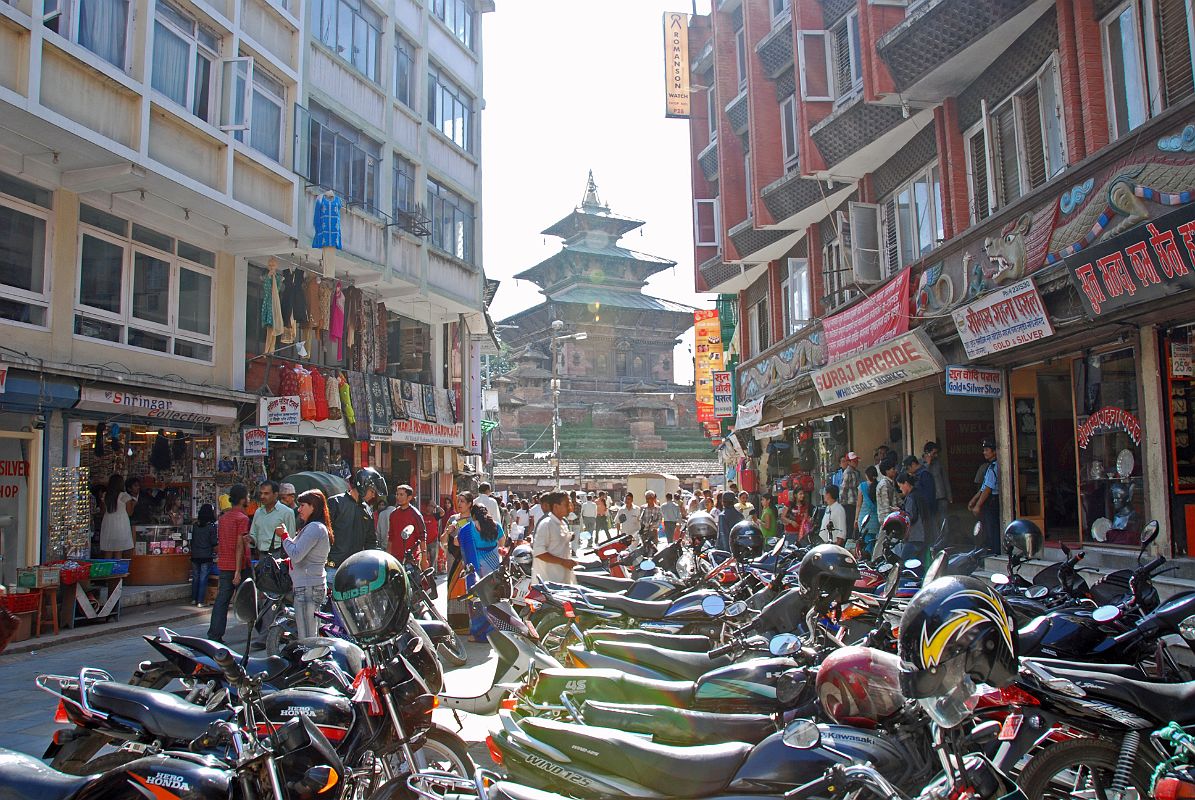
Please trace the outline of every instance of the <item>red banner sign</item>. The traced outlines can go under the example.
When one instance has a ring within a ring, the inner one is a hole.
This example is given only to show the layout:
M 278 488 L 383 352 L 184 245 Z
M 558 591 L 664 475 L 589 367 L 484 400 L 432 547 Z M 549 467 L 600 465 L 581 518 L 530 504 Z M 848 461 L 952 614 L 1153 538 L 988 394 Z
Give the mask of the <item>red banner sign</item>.
M 828 360 L 832 362 L 886 342 L 909 330 L 910 269 L 905 269 L 887 284 L 865 300 L 846 310 L 825 319 L 823 325 Z

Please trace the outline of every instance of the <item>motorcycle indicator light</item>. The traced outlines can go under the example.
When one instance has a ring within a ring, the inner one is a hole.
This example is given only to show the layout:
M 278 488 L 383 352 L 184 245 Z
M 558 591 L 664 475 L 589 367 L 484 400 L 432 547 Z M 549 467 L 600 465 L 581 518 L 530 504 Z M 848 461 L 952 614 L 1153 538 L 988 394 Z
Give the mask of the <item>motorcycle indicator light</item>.
M 1195 797 L 1195 785 L 1175 777 L 1165 777 L 1156 782 L 1153 793 L 1155 800 L 1186 800 Z
M 503 756 L 501 750 L 496 745 L 492 736 L 487 735 L 485 740 L 487 748 L 494 763 L 500 766 L 503 764 Z
M 65 706 L 65 701 L 60 700 L 54 714 L 53 719 L 56 724 L 65 725 L 72 724 Z
M 563 613 L 566 618 L 571 619 L 575 619 L 576 615 L 573 605 L 570 600 L 563 603 Z
M 514 711 L 517 707 L 517 699 L 513 697 L 505 697 L 500 702 L 500 710 Z

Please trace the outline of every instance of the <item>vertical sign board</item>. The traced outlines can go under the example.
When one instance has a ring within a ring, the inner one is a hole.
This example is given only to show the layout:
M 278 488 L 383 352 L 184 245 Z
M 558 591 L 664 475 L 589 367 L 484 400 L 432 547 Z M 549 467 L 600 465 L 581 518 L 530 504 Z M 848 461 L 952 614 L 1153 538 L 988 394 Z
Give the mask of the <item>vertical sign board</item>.
M 689 118 L 690 112 L 689 56 L 688 51 L 688 14 L 667 11 L 664 15 L 664 38 L 666 69 L 666 118 Z
M 709 422 L 716 421 L 714 402 L 713 373 L 723 369 L 723 345 L 721 339 L 721 328 L 717 310 L 703 309 L 694 312 L 695 334 L 695 378 L 697 417 L 699 422 Z
M 735 413 L 735 399 L 733 385 L 733 374 L 728 371 L 718 371 L 712 373 L 713 387 L 713 404 L 715 417 L 719 419 L 733 417 Z

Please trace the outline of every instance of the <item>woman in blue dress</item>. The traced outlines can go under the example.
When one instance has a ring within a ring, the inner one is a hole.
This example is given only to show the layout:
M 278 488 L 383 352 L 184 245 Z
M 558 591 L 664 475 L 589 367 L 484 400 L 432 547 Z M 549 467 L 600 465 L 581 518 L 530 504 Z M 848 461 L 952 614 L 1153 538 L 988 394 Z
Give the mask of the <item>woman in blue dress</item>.
M 470 522 L 461 527 L 457 534 L 463 558 L 474 569 L 465 575 L 466 585 L 470 590 L 481 579 L 499 567 L 502 561 L 498 546 L 504 537 L 502 526 L 493 520 L 485 506 L 475 505 L 470 510 Z M 474 600 L 469 603 L 471 640 L 478 642 L 485 642 L 491 627 L 478 601 Z

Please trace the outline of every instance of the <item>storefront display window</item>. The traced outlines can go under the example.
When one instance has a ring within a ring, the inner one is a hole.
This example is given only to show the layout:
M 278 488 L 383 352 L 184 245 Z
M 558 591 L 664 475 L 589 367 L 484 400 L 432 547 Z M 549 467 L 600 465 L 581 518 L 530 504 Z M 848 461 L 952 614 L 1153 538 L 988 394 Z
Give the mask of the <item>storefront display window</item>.
M 1145 496 L 1141 422 L 1139 412 L 1136 351 L 1131 346 L 1108 352 L 1088 353 L 1073 362 L 1073 377 L 1082 533 L 1092 541 L 1137 546 L 1144 521 Z

